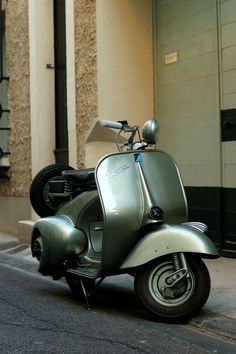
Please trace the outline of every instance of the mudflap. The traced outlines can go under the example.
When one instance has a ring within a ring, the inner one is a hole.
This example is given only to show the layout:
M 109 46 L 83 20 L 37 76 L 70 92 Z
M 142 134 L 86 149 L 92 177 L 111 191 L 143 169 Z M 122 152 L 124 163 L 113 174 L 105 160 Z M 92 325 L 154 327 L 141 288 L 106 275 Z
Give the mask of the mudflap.
M 209 238 L 202 232 L 198 229 L 186 224 L 184 225 L 174 225 L 162 224 L 160 227 L 146 234 L 136 245 L 127 257 L 120 267 L 121 270 L 138 267 L 155 259 L 169 254 L 178 253 L 186 253 L 199 254 L 201 258 L 218 258 L 219 254 L 215 246 Z

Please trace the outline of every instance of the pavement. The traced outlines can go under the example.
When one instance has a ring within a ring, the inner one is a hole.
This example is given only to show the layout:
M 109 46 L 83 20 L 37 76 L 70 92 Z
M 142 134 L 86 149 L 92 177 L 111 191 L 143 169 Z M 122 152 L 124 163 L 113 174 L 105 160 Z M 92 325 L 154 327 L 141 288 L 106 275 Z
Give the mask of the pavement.
M 204 260 L 208 268 L 211 278 L 211 292 L 208 300 L 203 309 L 198 316 L 192 319 L 189 324 L 194 327 L 200 328 L 202 332 L 207 331 L 211 332 L 214 335 L 224 337 L 236 344 L 236 259 L 223 257 L 211 260 Z M 17 238 L 0 232 L 0 252 L 8 256 L 12 255 L 19 258 L 24 258 L 28 261 L 36 262 L 31 255 L 29 244 L 25 243 L 26 244 L 19 243 Z

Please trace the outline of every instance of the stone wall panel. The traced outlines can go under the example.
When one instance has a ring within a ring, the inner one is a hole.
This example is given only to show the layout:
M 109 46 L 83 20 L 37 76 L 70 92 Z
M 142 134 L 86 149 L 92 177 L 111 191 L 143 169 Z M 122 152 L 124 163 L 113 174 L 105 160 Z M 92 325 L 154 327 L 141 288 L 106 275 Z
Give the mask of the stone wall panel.
M 31 140 L 30 117 L 29 77 L 29 45 L 28 22 L 28 0 L 9 0 L 7 4 L 6 13 L 6 39 L 7 61 L 7 68 L 9 79 L 8 99 L 9 119 L 9 126 L 11 129 L 9 135 L 9 149 L 11 153 L 10 158 L 9 180 L 0 180 L 0 196 L 7 196 L 23 197 L 28 195 L 29 188 L 31 177 Z
M 85 163 L 85 140 L 89 130 L 97 115 L 98 104 L 97 93 L 97 52 L 96 29 L 96 0 L 82 0 L 78 1 L 74 0 L 75 16 L 75 59 L 76 81 L 76 103 L 77 125 L 78 153 L 78 167 L 84 167 Z

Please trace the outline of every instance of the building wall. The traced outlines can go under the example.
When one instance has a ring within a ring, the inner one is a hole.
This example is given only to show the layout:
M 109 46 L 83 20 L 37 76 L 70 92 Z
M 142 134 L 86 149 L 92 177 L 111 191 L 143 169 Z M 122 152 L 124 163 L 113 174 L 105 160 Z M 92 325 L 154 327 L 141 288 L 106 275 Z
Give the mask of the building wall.
M 136 124 L 143 125 L 144 121 L 153 116 L 154 112 L 153 75 L 153 43 L 152 20 L 152 0 L 97 0 L 96 4 L 97 34 L 97 119 L 119 120 L 126 119 L 131 124 Z M 117 151 L 115 143 L 115 138 L 110 135 L 107 129 L 100 130 L 97 124 L 90 130 L 89 140 L 86 144 L 85 149 L 86 164 L 92 167 L 101 156 L 112 151 Z M 100 139 L 98 142 L 98 135 Z
M 220 0 L 218 10 L 219 15 L 220 57 L 220 69 L 221 89 L 220 93 L 221 99 L 221 111 L 222 165 L 222 187 L 221 196 L 222 214 L 221 218 L 222 222 L 222 233 L 224 236 L 222 246 L 226 254 L 236 255 L 236 177 L 236 91 L 236 40 L 235 36 L 236 30 L 236 2 L 233 0 L 224 1 Z
M 116 150 L 113 133 L 99 126 L 98 119 L 126 119 L 132 124 L 142 125 L 144 121 L 154 115 L 155 99 L 157 116 L 160 124 L 159 137 L 159 147 L 171 153 L 179 164 L 190 203 L 190 213 L 194 217 L 210 225 L 210 234 L 216 242 L 226 248 L 235 243 L 236 187 L 235 177 L 236 167 L 235 153 L 236 129 L 230 132 L 231 140 L 222 139 L 223 119 L 229 114 L 232 121 L 236 120 L 235 92 L 236 68 L 235 64 L 236 44 L 235 38 L 236 4 L 234 0 L 126 0 L 66 0 L 67 42 L 67 64 L 69 160 L 73 167 L 90 167 L 95 165 L 101 155 Z M 0 230 L 17 233 L 17 220 L 32 218 L 28 196 L 31 179 L 40 168 L 54 162 L 55 129 L 54 92 L 54 71 L 47 68 L 47 64 L 53 64 L 53 0 L 7 0 L 6 16 L 7 70 L 10 77 L 8 94 L 9 124 L 11 128 L 9 135 L 10 160 L 9 179 L 0 179 Z M 156 16 L 157 26 L 153 42 L 153 15 Z M 227 236 L 227 242 L 220 239 L 223 232 Z M 155 57 L 155 70 L 152 62 Z M 153 3 L 156 7 L 153 14 Z
M 50 164 L 55 162 L 54 150 L 55 148 L 55 95 L 54 72 L 53 66 L 54 64 L 54 39 L 53 6 L 53 0 L 28 0 L 28 13 L 24 15 L 28 16 L 28 28 L 26 28 L 27 34 L 28 45 L 30 49 L 28 55 L 30 60 L 29 64 L 30 106 L 31 143 L 30 149 L 32 157 L 31 161 L 32 171 L 32 178 L 42 168 Z M 46 66 L 52 65 L 52 69 Z
M 6 11 L 6 47 L 7 73 L 10 78 L 8 85 L 8 108 L 10 111 L 9 116 L 9 126 L 11 129 L 9 133 L 9 149 L 11 154 L 9 155 L 10 167 L 8 174 L 9 179 L 0 179 L 0 226 L 1 230 L 16 233 L 17 229 L 17 219 L 28 217 L 30 213 L 30 208 L 27 197 L 31 178 L 31 129 L 30 125 L 29 70 L 29 47 L 28 24 L 28 0 L 11 0 L 7 2 Z
M 75 14 L 75 5 L 74 0 L 68 0 L 65 2 L 66 40 L 66 59 L 67 63 L 66 65 L 67 83 L 66 81 L 67 89 L 67 110 L 68 140 L 68 149 L 69 165 L 77 169 L 77 129 L 76 106 L 76 99 L 75 76 Z
M 11 154 L 9 157 L 10 163 L 9 180 L 0 180 L 0 195 L 20 197 L 25 197 L 28 193 L 29 184 L 31 179 L 31 140 L 30 117 L 29 84 L 29 48 L 28 25 L 28 0 L 19 1 L 15 0 L 8 1 L 6 9 L 6 24 L 7 72 L 9 77 L 8 94 L 9 126 L 11 129 L 9 133 L 9 149 Z
M 113 120 L 126 119 L 133 124 L 142 123 L 147 119 L 153 116 L 154 112 L 153 83 L 153 44 L 152 21 L 152 1 L 148 0 L 98 0 L 97 5 L 98 76 L 98 115 L 100 119 L 111 119 Z
M 154 114 L 153 69 L 152 0 L 66 0 L 67 30 L 67 64 L 68 80 L 67 78 L 69 112 L 68 116 L 69 140 L 69 160 L 74 167 L 94 166 L 101 155 L 116 149 L 114 142 L 114 134 L 100 129 L 97 119 L 126 119 L 132 124 L 142 124 Z M 10 162 L 11 166 L 9 171 L 10 179 L 1 183 L 0 190 L 3 197 L 1 204 L 7 212 L 2 217 L 10 224 L 9 229 L 15 232 L 17 219 L 27 219 L 32 216 L 28 198 L 31 179 L 40 168 L 55 161 L 53 151 L 55 146 L 54 77 L 54 72 L 45 66 L 53 63 L 53 0 L 9 0 L 7 7 L 7 27 L 9 62 L 9 74 L 12 78 L 9 89 L 10 123 L 13 129 L 10 134 L 11 157 Z M 14 210 L 22 211 L 15 214 L 14 221 L 6 215 L 14 215 Z M 3 224 L 0 219 L 1 229 L 7 229 Z M 76 144 L 77 152 L 72 144 Z M 72 58 L 74 63 L 69 63 Z M 21 210 L 20 205 L 25 205 Z
M 189 216 L 191 220 L 198 220 L 206 223 L 209 228 L 209 234 L 216 243 L 221 245 L 221 212 L 220 189 L 222 182 L 221 155 L 220 122 L 220 99 L 219 92 L 220 88 L 219 71 L 217 2 L 213 0 L 186 1 L 182 0 L 156 0 L 157 44 L 157 111 L 160 122 L 159 139 L 160 148 L 170 153 L 178 163 L 186 190 L 189 204 Z
M 221 0 L 219 8 L 220 20 L 219 28 L 221 45 L 221 78 L 222 82 L 221 93 L 221 110 L 232 120 L 236 123 L 236 45 L 236 39 L 235 35 L 236 31 L 236 2 L 233 0 L 223 1 Z M 229 126 L 226 131 L 233 140 L 224 141 L 222 144 L 223 170 L 223 186 L 229 188 L 236 188 L 236 134 L 236 129 Z
M 236 111 L 235 100 L 236 96 L 235 83 L 236 77 L 235 54 L 236 4 L 234 0 L 171 0 L 156 0 L 157 46 L 157 110 L 160 122 L 159 141 L 160 148 L 169 152 L 176 160 L 179 165 L 188 197 L 190 216 L 191 220 L 199 220 L 206 223 L 209 227 L 208 234 L 218 245 L 221 249 L 223 254 L 236 254 L 236 182 L 235 178 L 236 168 L 235 150 L 236 132 Z
M 55 161 L 53 152 L 55 141 L 54 86 L 54 71 L 47 68 L 47 64 L 54 64 L 53 33 L 53 0 L 40 0 L 36 1 L 30 0 L 8 0 L 6 7 L 6 38 L 7 72 L 9 77 L 8 92 L 9 125 L 11 129 L 9 133 L 10 166 L 7 179 L 0 179 L 0 229 L 5 232 L 18 233 L 18 220 L 30 219 L 35 217 L 29 202 L 29 191 L 32 178 L 40 168 Z
M 1 57 L 0 59 L 1 63 L 0 74 L 2 79 L 0 82 L 0 102 L 2 110 L 6 110 L 8 105 L 7 93 L 8 91 L 8 84 L 6 66 L 6 51 L 5 28 L 5 14 L 4 7 L 5 3 L 1 2 L 1 11 L 0 15 L 1 27 L 0 31 L 1 35 Z M 0 148 L 1 154 L 4 153 L 0 159 L 0 175 L 3 177 L 9 165 L 9 161 L 8 157 L 9 149 L 8 139 L 9 131 L 7 130 L 1 130 L 9 126 L 8 121 L 8 112 L 0 112 Z
M 221 186 L 220 123 L 218 63 L 218 49 L 216 40 L 217 28 L 215 0 L 199 1 L 190 0 L 187 2 L 183 0 L 178 1 L 174 0 L 169 1 L 159 0 L 157 10 L 157 43 L 158 47 L 157 54 L 158 69 L 157 78 L 157 110 L 160 123 L 159 141 L 161 149 L 168 151 L 177 161 L 180 167 L 185 186 Z M 170 56 L 177 56 L 173 62 L 169 61 Z

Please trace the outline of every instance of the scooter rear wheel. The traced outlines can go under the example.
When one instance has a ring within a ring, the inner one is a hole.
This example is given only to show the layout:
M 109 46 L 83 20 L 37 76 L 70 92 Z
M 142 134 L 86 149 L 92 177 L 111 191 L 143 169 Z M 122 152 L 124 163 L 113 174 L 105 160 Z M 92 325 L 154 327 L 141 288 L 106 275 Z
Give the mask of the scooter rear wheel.
M 210 290 L 210 278 L 209 273 L 203 261 L 199 258 L 187 259 L 189 273 L 188 277 L 184 277 L 172 287 L 167 287 L 165 281 L 168 276 L 175 271 L 172 259 L 163 258 L 165 259 L 153 261 L 138 272 L 135 278 L 135 290 L 138 298 L 146 310 L 148 312 L 155 316 L 158 320 L 172 322 L 185 322 L 195 315 L 204 305 L 208 298 Z

